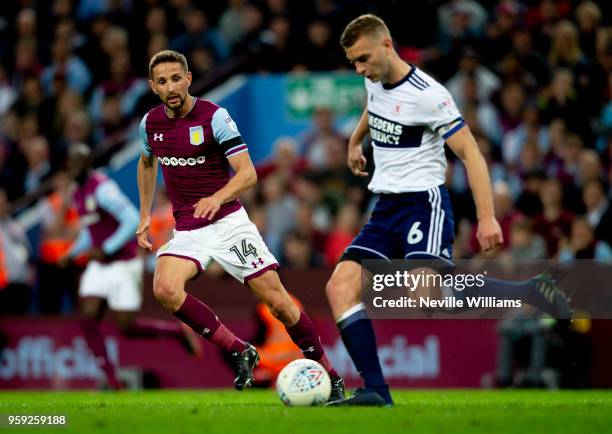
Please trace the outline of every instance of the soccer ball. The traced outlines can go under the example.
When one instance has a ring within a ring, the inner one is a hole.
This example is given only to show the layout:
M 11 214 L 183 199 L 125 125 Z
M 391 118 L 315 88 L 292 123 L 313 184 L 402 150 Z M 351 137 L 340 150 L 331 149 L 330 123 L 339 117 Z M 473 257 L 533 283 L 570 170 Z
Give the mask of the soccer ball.
M 281 371 L 276 382 L 276 389 L 282 402 L 286 405 L 291 406 L 311 406 L 324 404 L 329 398 L 331 391 L 331 384 L 329 376 L 325 369 L 318 362 L 307 359 L 298 359 L 285 366 Z

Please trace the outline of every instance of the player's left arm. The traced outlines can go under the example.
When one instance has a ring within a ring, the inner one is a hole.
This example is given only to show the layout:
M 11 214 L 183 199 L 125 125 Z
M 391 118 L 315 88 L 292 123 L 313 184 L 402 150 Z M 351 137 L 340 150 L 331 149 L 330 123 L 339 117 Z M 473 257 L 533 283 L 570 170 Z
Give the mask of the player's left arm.
M 98 186 L 95 193 L 95 196 L 99 206 L 113 216 L 119 223 L 117 229 L 102 243 L 102 250 L 105 256 L 110 256 L 117 252 L 133 238 L 139 223 L 139 214 L 135 207 L 120 189 L 114 181 L 109 179 Z
M 465 165 L 469 183 L 476 206 L 478 222 L 477 237 L 481 247 L 484 251 L 489 250 L 499 245 L 503 242 L 503 238 L 501 228 L 495 217 L 494 212 L 493 197 L 489 173 L 486 162 L 468 126 L 464 125 L 446 139 L 446 143 L 463 162 Z
M 235 123 L 225 109 L 219 107 L 213 115 L 211 123 L 214 136 L 235 174 L 226 185 L 211 196 L 203 198 L 193 205 L 195 218 L 206 218 L 212 220 L 223 204 L 234 200 L 239 197 L 242 192 L 255 185 L 257 178 L 256 171 L 249 155 L 247 147 L 242 138 Z

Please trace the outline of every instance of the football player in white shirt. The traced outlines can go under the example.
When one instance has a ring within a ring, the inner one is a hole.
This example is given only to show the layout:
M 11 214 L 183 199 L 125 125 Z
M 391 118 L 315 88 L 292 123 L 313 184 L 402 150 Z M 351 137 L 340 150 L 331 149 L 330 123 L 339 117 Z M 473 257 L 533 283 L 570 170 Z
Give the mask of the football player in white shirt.
M 367 107 L 349 141 L 348 165 L 356 176 L 368 176 L 362 143 L 368 133 L 372 141 L 375 170 L 368 188 L 380 196 L 370 219 L 342 256 L 326 287 L 327 297 L 345 346 L 365 384 L 351 397 L 333 402 L 327 405 L 393 405 L 392 399 L 382 373 L 377 354 L 375 334 L 362 302 L 362 259 L 437 259 L 452 265 L 453 219 L 449 196 L 444 184 L 446 165 L 444 146 L 445 142 L 465 164 L 476 207 L 478 222 L 477 237 L 483 251 L 491 250 L 503 242 L 502 230 L 495 216 L 490 178 L 486 163 L 468 127 L 463 120 L 447 90 L 423 71 L 401 60 L 394 48 L 388 28 L 379 17 L 368 14 L 354 19 L 344 30 L 340 42 L 348 59 L 359 74 L 365 77 L 367 93 Z M 548 279 L 544 287 L 555 290 L 553 302 L 547 301 L 538 288 L 543 286 L 543 277 L 539 276 L 524 283 L 505 282 L 489 279 L 483 290 L 489 295 L 518 298 L 554 314 L 566 314 L 569 308 L 564 297 L 558 295 L 553 282 Z

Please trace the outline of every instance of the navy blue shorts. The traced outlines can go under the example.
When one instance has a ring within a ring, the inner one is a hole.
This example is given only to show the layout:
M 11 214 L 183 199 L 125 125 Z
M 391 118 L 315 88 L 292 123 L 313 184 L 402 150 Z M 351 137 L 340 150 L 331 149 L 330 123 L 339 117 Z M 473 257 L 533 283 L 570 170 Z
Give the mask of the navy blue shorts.
M 348 247 L 340 260 L 353 260 L 357 262 L 366 259 L 439 258 L 448 259 L 452 258 L 452 249 L 454 237 L 454 226 L 452 210 L 449 195 L 446 186 L 442 185 L 425 191 L 397 194 L 382 194 L 379 199 L 368 222 Z

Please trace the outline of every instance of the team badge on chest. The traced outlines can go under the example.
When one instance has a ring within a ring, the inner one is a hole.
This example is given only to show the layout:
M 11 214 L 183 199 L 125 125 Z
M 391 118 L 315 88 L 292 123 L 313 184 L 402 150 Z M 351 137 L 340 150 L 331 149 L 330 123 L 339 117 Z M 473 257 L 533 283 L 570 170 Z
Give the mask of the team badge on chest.
M 90 213 L 96 210 L 97 204 L 95 197 L 92 195 L 86 195 L 84 203 L 86 212 Z
M 195 146 L 197 146 L 203 143 L 204 141 L 204 135 L 203 128 L 204 127 L 200 126 L 189 127 L 190 139 L 190 143 Z

